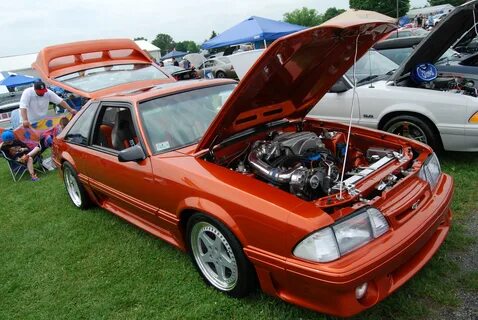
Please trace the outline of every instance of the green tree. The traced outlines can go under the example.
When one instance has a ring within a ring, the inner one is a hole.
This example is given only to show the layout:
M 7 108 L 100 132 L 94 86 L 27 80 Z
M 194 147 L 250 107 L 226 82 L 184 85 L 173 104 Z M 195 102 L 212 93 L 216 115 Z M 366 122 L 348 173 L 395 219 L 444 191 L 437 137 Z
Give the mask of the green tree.
M 386 1 L 382 0 L 349 0 L 350 8 L 357 9 L 377 11 L 378 12 L 387 15 L 391 17 L 397 17 L 397 4 L 395 0 L 390 0 Z M 403 16 L 409 11 L 410 5 L 410 0 L 399 0 L 399 17 Z
M 211 39 L 217 36 L 217 33 L 213 30 L 209 39 Z
M 161 52 L 165 54 L 166 53 L 170 51 L 175 47 L 175 43 L 170 35 L 166 34 L 158 34 L 154 40 L 153 39 L 152 44 L 161 49 Z
M 324 22 L 331 19 L 340 14 L 346 11 L 343 9 L 338 9 L 334 7 L 331 7 L 326 10 L 322 17 L 322 22 Z
M 308 27 L 319 25 L 322 21 L 322 17 L 315 9 L 311 9 L 304 7 L 303 8 L 294 10 L 295 11 L 285 13 L 283 16 L 284 17 L 284 21 L 289 23 L 294 24 L 300 25 Z
M 454 6 L 457 6 L 465 3 L 469 1 L 470 0 L 427 0 L 431 7 L 432 6 L 440 5 L 445 4 L 450 4 Z
M 140 40 L 144 40 L 147 41 L 147 39 L 143 37 L 136 37 L 132 40 L 136 41 Z
M 196 53 L 199 52 L 199 48 L 197 44 L 193 41 L 187 40 L 185 41 L 183 41 L 176 43 L 176 50 L 181 51 L 192 53 Z

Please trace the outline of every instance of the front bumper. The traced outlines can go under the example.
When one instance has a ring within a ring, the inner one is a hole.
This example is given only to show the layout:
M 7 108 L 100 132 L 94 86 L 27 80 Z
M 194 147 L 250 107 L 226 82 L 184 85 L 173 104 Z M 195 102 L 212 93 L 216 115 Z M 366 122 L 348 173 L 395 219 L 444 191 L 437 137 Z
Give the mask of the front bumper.
M 265 292 L 275 295 L 288 302 L 320 312 L 344 317 L 356 314 L 374 305 L 388 296 L 402 285 L 420 270 L 433 256 L 445 239 L 450 227 L 452 213 L 450 209 L 454 186 L 453 180 L 450 176 L 443 174 L 436 189 L 430 198 L 414 214 L 407 222 L 407 227 L 402 227 L 392 231 L 373 242 L 357 250 L 346 259 L 340 259 L 331 263 L 315 264 L 292 258 L 286 260 L 280 268 L 278 264 L 271 264 L 270 257 L 266 258 L 265 252 L 257 254 L 247 252 L 256 267 L 261 286 Z M 368 290 L 364 297 L 357 301 L 355 295 L 355 287 L 368 282 Z

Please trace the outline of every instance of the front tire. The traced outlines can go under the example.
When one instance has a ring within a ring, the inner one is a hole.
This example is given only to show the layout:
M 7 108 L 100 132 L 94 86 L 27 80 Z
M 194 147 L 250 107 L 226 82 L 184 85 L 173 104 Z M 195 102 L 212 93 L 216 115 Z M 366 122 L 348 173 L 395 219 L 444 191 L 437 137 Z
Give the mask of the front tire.
M 416 140 L 423 143 L 427 144 L 432 147 L 435 151 L 439 152 L 442 148 L 441 143 L 441 139 L 438 133 L 437 135 L 432 128 L 431 124 L 415 116 L 407 115 L 397 116 L 387 121 L 383 127 L 383 130 L 388 132 Z
M 90 204 L 90 200 L 83 186 L 80 181 L 76 172 L 72 165 L 68 162 L 64 162 L 62 166 L 63 170 L 63 178 L 65 186 L 71 201 L 78 208 L 83 210 L 88 208 Z
M 240 243 L 232 233 L 220 222 L 210 217 L 203 214 L 197 213 L 189 219 L 187 227 L 187 242 L 190 255 L 197 269 L 206 283 L 227 294 L 233 297 L 244 297 L 252 291 L 255 285 L 255 273 L 253 267 L 246 257 L 243 251 Z

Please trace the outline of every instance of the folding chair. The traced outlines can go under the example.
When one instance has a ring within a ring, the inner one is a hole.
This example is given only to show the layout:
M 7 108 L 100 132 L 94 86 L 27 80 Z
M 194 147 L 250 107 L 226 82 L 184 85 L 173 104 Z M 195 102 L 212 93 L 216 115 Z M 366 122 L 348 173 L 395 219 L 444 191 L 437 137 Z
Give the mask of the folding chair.
M 20 162 L 10 158 L 1 150 L 0 151 L 1 157 L 2 157 L 7 161 L 10 172 L 14 181 L 14 182 L 18 182 L 28 170 L 26 164 Z M 42 165 L 42 159 L 41 155 L 36 155 L 33 161 L 35 171 L 41 173 L 45 173 L 46 171 L 45 169 Z

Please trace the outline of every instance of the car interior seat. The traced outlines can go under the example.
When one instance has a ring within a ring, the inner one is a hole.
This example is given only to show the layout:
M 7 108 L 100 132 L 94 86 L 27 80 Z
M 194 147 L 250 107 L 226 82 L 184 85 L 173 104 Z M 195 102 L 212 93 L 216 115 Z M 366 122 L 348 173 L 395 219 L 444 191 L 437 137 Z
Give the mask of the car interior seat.
M 111 135 L 111 139 L 113 148 L 120 151 L 124 149 L 135 145 L 138 143 L 138 139 L 135 133 L 130 112 L 127 108 L 116 113 L 114 125 L 112 129 Z
M 113 148 L 112 139 L 112 132 L 113 128 L 111 125 L 105 124 L 101 124 L 99 128 L 99 144 L 102 146 L 109 148 Z

